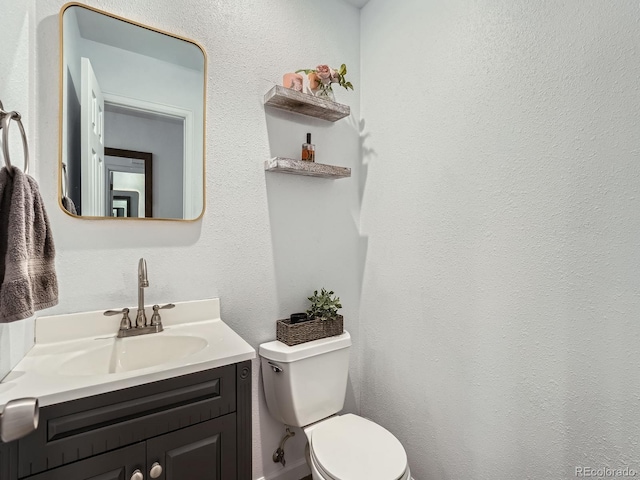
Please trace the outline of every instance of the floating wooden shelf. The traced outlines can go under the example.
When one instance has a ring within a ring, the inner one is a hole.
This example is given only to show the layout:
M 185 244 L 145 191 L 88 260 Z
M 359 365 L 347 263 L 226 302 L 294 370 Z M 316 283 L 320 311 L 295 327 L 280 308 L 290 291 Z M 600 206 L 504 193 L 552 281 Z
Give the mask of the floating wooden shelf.
M 349 168 L 291 159 L 279 157 L 265 161 L 265 171 L 301 175 L 335 179 L 351 177 L 351 169 Z
M 288 111 L 318 118 L 334 122 L 340 119 L 350 115 L 350 107 L 333 101 L 323 99 L 310 94 L 301 93 L 291 89 L 276 85 L 264 96 L 264 104 L 276 108 Z

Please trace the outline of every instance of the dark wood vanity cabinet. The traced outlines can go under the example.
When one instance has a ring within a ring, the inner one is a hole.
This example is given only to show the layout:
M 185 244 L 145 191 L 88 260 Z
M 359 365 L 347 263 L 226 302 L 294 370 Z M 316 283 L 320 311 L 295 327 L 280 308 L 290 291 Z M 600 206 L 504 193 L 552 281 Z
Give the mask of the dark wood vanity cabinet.
M 143 478 L 155 478 L 159 480 L 215 480 L 236 479 L 236 453 L 235 442 L 236 436 L 235 413 L 218 419 L 205 422 L 142 442 L 38 474 L 26 477 L 30 480 L 126 480 L 134 478 L 134 472 L 139 471 Z M 159 476 L 152 477 L 150 471 L 156 465 L 160 466 Z
M 236 364 L 42 408 L 38 431 L 12 444 L 0 444 L 0 480 L 189 480 L 251 480 L 251 361 Z

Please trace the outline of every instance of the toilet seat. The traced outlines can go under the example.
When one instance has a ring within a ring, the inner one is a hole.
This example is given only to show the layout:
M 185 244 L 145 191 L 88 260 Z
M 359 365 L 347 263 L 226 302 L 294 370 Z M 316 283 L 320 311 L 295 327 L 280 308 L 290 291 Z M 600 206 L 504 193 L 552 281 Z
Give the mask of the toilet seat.
M 407 456 L 399 440 L 388 431 L 376 423 L 353 414 L 340 415 L 318 423 L 313 430 L 310 441 L 310 454 L 317 467 L 328 480 L 397 480 L 403 478 L 407 468 Z

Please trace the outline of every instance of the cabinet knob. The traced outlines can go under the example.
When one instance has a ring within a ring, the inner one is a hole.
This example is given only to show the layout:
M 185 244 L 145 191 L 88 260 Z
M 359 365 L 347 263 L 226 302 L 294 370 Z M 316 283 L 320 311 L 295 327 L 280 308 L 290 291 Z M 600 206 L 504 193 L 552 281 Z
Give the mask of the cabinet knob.
M 144 480 L 144 477 L 142 472 L 138 469 L 134 471 L 131 477 L 131 480 Z
M 160 477 L 162 473 L 163 470 L 161 466 L 158 462 L 155 462 L 152 466 L 150 470 L 150 477 L 154 479 Z

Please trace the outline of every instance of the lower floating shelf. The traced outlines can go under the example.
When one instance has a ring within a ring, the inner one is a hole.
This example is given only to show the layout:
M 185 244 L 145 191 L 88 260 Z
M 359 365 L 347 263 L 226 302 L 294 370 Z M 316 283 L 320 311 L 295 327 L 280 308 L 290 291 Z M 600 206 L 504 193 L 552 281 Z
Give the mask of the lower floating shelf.
M 278 157 L 265 161 L 265 171 L 301 175 L 335 179 L 342 178 L 346 178 L 351 176 L 351 169 L 349 168 L 323 164 L 313 162 Z

